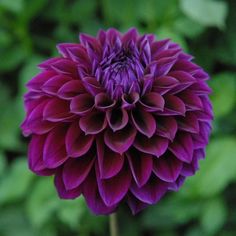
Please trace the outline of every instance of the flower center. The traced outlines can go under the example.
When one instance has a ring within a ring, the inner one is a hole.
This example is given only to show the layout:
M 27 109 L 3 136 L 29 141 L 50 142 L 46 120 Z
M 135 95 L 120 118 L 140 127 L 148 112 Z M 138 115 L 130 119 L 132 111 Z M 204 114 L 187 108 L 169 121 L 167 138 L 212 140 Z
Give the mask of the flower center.
M 121 97 L 124 93 L 128 94 L 134 91 L 139 92 L 140 88 L 139 83 L 141 77 L 142 79 L 144 72 L 144 67 L 140 61 L 140 54 L 135 45 L 131 43 L 128 47 L 117 46 L 117 45 L 112 48 L 109 46 L 106 47 L 103 54 L 103 57 L 97 68 L 95 75 L 96 75 L 97 79 L 103 86 L 107 91 L 112 98 L 117 98 Z

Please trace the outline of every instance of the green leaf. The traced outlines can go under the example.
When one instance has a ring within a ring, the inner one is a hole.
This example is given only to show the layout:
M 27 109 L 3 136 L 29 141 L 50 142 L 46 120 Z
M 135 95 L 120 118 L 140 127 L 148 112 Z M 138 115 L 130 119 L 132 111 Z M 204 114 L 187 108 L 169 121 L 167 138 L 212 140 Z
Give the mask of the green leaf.
M 81 196 L 80 198 L 73 200 L 69 200 L 61 202 L 60 207 L 58 210 L 57 214 L 60 220 L 64 223 L 70 226 L 72 229 L 77 230 L 80 228 L 81 222 L 81 218 L 82 218 L 85 211 L 85 203 L 83 198 Z
M 201 218 L 201 224 L 204 230 L 207 234 L 208 235 L 214 235 L 221 229 L 224 224 L 226 220 L 227 214 L 227 210 L 225 204 L 223 200 L 219 198 L 212 198 L 214 199 L 210 199 L 204 204 L 206 205 L 204 209 L 203 210 Z
M 200 170 L 196 174 L 196 175 L 188 179 L 181 192 L 183 194 L 192 197 L 203 197 L 214 196 L 220 192 L 236 179 L 236 164 L 235 160 L 236 146 L 236 139 L 232 137 L 220 137 L 211 141 L 207 148 L 206 157 L 207 158 L 200 163 Z
M 223 73 L 213 76 L 213 77 L 209 83 L 213 91 L 211 96 L 211 100 L 213 104 L 213 108 L 216 119 L 217 118 L 227 115 L 233 109 L 236 99 L 236 74 L 228 73 Z
M 12 1 L 6 0 L 0 0 L 0 7 L 2 7 L 6 9 L 15 13 L 18 13 L 22 11 L 23 9 L 24 4 L 24 0 L 16 0 Z
M 7 165 L 6 160 L 4 154 L 0 151 L 0 178 L 2 176 L 6 168 L 6 163 Z
M 227 5 L 226 3 L 222 1 L 208 0 L 181 0 L 180 5 L 180 6 L 182 10 L 188 17 L 205 26 L 215 26 L 221 29 L 225 27 L 225 22 L 228 10 Z
M 29 170 L 28 172 L 26 160 L 25 158 L 19 158 L 13 162 L 11 167 L 10 168 L 7 172 L 8 174 L 3 177 L 2 176 L 2 181 L 0 184 L 0 204 L 8 203 L 22 199 L 27 193 L 29 189 L 29 187 L 32 181 L 33 177 L 32 172 L 31 174 Z
M 42 178 L 42 177 L 38 179 L 38 181 L 34 184 L 34 188 L 31 191 L 31 193 L 28 198 L 26 204 L 27 212 L 30 220 L 32 224 L 36 227 L 41 227 L 49 221 L 50 221 L 56 211 L 61 203 L 56 193 L 53 183 L 52 179 L 48 177 L 46 178 Z
M 182 34 L 187 37 L 192 38 L 196 37 L 204 31 L 205 27 L 197 22 L 194 21 L 190 19 L 185 17 L 180 17 L 182 18 L 178 18 L 174 23 L 174 27 L 176 30 L 178 32 Z
M 174 29 L 169 28 L 165 27 L 161 27 L 156 33 L 158 40 L 163 39 L 169 38 L 174 42 L 179 44 L 185 51 L 186 52 L 188 51 L 188 47 L 186 42 L 184 38 L 176 31 L 174 31 Z

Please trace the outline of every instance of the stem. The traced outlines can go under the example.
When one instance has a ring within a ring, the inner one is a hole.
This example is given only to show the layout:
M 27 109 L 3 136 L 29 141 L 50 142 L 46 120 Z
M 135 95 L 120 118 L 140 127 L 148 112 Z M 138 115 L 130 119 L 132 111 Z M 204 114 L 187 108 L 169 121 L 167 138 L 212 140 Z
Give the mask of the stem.
M 114 213 L 110 215 L 109 218 L 110 232 L 110 236 L 118 236 L 118 228 L 117 219 L 117 215 L 118 214 Z

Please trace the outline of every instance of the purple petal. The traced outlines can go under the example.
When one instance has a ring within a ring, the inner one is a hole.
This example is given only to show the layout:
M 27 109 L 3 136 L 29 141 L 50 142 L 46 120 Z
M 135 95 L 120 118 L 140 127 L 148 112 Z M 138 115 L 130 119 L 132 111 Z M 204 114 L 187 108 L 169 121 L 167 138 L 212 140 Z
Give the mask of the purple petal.
M 105 113 L 101 112 L 94 112 L 82 117 L 79 122 L 80 128 L 84 131 L 86 135 L 89 134 L 97 134 L 99 133 L 106 128 L 107 124 L 105 117 Z
M 84 87 L 83 86 L 82 82 L 78 80 L 72 80 L 66 83 L 58 90 L 57 94 L 60 98 L 68 100 L 66 99 L 71 99 L 79 94 L 86 93 L 86 91 Z
M 66 190 L 70 190 L 76 188 L 82 184 L 88 175 L 90 171 L 93 166 L 94 162 L 95 159 L 93 155 L 89 154 L 80 158 L 74 159 L 70 159 L 64 164 L 62 174 L 63 180 Z
M 92 94 L 94 96 L 99 93 L 103 92 L 104 90 L 101 86 L 99 82 L 95 79 L 97 78 L 91 77 L 84 77 L 83 79 L 83 83 L 88 92 Z
M 157 177 L 166 182 L 173 182 L 177 180 L 178 176 L 179 176 L 183 166 L 182 162 L 170 153 L 166 154 L 168 155 L 162 156 L 161 158 L 153 160 L 153 171 Z
M 139 94 L 135 92 L 133 92 L 129 94 L 123 94 L 122 97 L 122 107 L 127 109 L 135 107 L 135 105 L 139 100 Z
M 171 141 L 173 141 L 175 137 L 178 127 L 177 123 L 174 117 L 167 116 L 165 117 L 158 117 L 156 134 L 162 137 L 169 139 Z
M 110 129 L 106 130 L 106 131 L 104 135 L 104 140 L 107 146 L 112 150 L 117 153 L 121 154 L 128 150 L 131 145 L 133 144 L 136 134 L 137 133 L 135 128 L 130 125 L 127 125 L 124 129 L 114 132 L 111 130 Z
M 44 71 L 40 73 L 31 79 L 26 85 L 30 90 L 35 91 L 41 91 L 41 89 L 42 85 L 46 82 L 51 78 L 56 75 L 56 73 L 52 71 Z
M 185 132 L 180 132 L 176 138 L 175 138 L 174 142 L 170 144 L 169 149 L 178 159 L 184 162 L 190 163 L 192 161 L 193 153 L 193 143 L 191 135 Z
M 68 158 L 66 151 L 65 144 L 65 137 L 67 129 L 64 127 L 57 127 L 52 130 L 49 133 L 46 139 L 43 151 L 43 158 L 45 165 L 48 168 L 55 168 L 63 164 Z
M 133 149 L 126 154 L 128 158 L 129 164 L 132 174 L 133 177 L 137 185 L 140 187 L 147 183 L 147 182 L 149 179 L 152 172 L 152 161 L 153 157 L 151 155 L 143 153 L 140 153 L 140 152 Z
M 137 214 L 139 212 L 148 206 L 148 204 L 143 202 L 139 200 L 130 193 L 129 193 L 127 198 L 127 202 L 131 210 L 133 215 Z
M 126 110 L 117 108 L 119 109 L 114 109 L 110 111 L 107 111 L 106 116 L 106 118 L 110 127 L 113 131 L 114 132 L 123 129 L 127 124 L 129 120 L 128 114 Z
M 178 120 L 178 126 L 179 130 L 188 131 L 186 132 L 195 133 L 199 133 L 199 124 L 196 114 L 195 116 L 193 112 L 187 112 L 185 117 L 179 117 Z
M 60 88 L 66 83 L 71 80 L 71 78 L 67 76 L 61 75 L 57 75 L 50 78 L 50 79 L 45 82 L 41 88 L 44 92 L 50 95 L 55 95 Z
M 145 111 L 150 112 L 159 111 L 163 111 L 165 102 L 162 96 L 159 94 L 155 92 L 151 92 L 147 94 L 146 94 L 141 98 L 140 103 Z
M 169 142 L 168 139 L 157 136 L 156 135 L 150 138 L 147 138 L 146 136 L 139 134 L 136 138 L 134 143 L 134 147 L 138 149 L 139 151 L 159 157 L 164 154 L 168 147 Z
M 90 113 L 94 106 L 94 98 L 89 94 L 80 94 L 72 99 L 70 104 L 70 108 L 71 112 L 80 115 L 85 115 L 89 113 Z
M 48 121 L 55 122 L 61 121 L 73 117 L 73 113 L 72 115 L 70 112 L 69 102 L 67 101 L 56 98 L 52 98 L 45 106 L 43 112 L 43 118 Z
M 131 181 L 131 177 L 130 172 L 126 169 L 124 168 L 115 176 L 111 178 L 107 179 L 101 179 L 97 170 L 97 176 L 98 188 L 101 196 L 106 206 L 112 206 L 119 203 L 125 196 L 129 189 Z
M 94 136 L 90 135 L 85 135 L 83 131 L 80 129 L 78 120 L 76 121 L 71 124 L 67 132 L 65 139 L 66 144 L 66 148 L 68 156 L 73 157 L 79 157 L 87 153 L 89 149 L 90 149 L 94 139 Z
M 50 175 L 54 174 L 55 170 L 51 169 L 47 169 L 44 163 L 43 158 L 43 148 L 45 143 L 46 135 L 33 135 L 30 142 L 29 146 L 28 155 L 28 163 L 30 170 L 31 170 L 37 174 L 40 175 Z
M 115 211 L 117 207 L 117 205 L 110 206 L 106 206 L 100 195 L 96 181 L 96 177 L 94 174 L 90 174 L 86 179 L 84 183 L 83 184 L 83 194 L 86 201 L 89 207 L 93 212 L 94 213 L 98 215 L 103 214 L 109 214 Z
M 167 185 L 162 181 L 158 180 L 158 179 L 153 177 L 153 178 L 148 181 L 144 186 L 140 187 L 133 183 L 131 187 L 131 191 L 134 196 L 141 201 L 145 203 L 152 204 L 157 203 L 165 193 L 167 190 Z
M 108 97 L 109 96 L 105 93 L 100 93 L 95 96 L 95 107 L 99 110 L 105 111 L 114 107 L 116 103 L 117 102 Z
M 151 137 L 152 137 L 156 130 L 156 121 L 153 115 L 152 114 L 140 109 L 135 109 L 134 111 L 133 109 L 131 115 L 132 121 L 134 125 L 137 129 L 140 132 L 146 136 L 150 138 Z
M 121 169 L 123 167 L 124 161 L 124 156 L 114 152 L 104 145 L 104 141 L 100 138 L 98 138 L 97 141 L 97 151 L 99 175 L 101 179 L 107 179 L 113 177 L 118 174 L 118 173 Z
M 54 180 L 55 185 L 57 189 L 59 197 L 62 199 L 74 199 L 80 196 L 82 192 L 82 186 L 80 186 L 76 188 L 69 190 L 67 190 L 64 184 L 62 176 L 62 172 L 60 169 L 56 174 Z

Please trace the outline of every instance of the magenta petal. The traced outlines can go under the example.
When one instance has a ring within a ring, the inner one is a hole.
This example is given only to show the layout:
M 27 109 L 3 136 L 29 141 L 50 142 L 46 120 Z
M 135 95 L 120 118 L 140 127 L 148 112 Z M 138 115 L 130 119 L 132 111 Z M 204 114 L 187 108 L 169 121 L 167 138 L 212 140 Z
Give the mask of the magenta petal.
M 105 113 L 101 112 L 93 112 L 81 118 L 79 122 L 80 127 L 85 133 L 86 134 L 97 134 L 99 133 L 106 128 L 107 124 L 105 117 Z
M 153 162 L 153 171 L 157 177 L 166 182 L 172 182 L 176 181 L 176 180 L 180 174 L 183 165 L 182 162 L 173 155 L 170 153 L 168 153 L 168 154 L 158 159 L 155 159 Z
M 66 83 L 58 90 L 57 94 L 60 98 L 65 99 L 71 99 L 79 94 L 86 93 L 86 91 L 84 87 L 83 86 L 82 82 L 78 80 L 72 80 Z
M 167 185 L 162 181 L 158 180 L 158 179 L 153 177 L 153 179 L 152 179 L 145 184 L 144 186 L 140 187 L 133 183 L 131 187 L 131 191 L 134 196 L 141 201 L 145 203 L 152 204 L 157 203 L 165 193 L 167 190 Z
M 22 129 L 24 130 L 24 135 L 28 135 L 32 132 L 38 134 L 42 134 L 46 133 L 52 129 L 55 125 L 54 123 L 44 120 L 43 119 L 43 111 L 45 107 L 45 106 L 48 102 L 48 100 L 45 100 L 35 107 L 31 112 L 28 117 L 22 125 Z
M 111 129 L 115 132 L 115 131 L 123 129 L 127 124 L 129 120 L 128 114 L 126 110 L 119 108 L 118 109 L 114 109 L 109 111 L 107 111 L 106 116 L 108 123 Z
M 184 162 L 190 163 L 192 161 L 193 153 L 193 143 L 191 135 L 185 132 L 180 132 L 182 133 L 178 133 L 178 135 L 174 141 L 174 142 L 170 144 L 169 149 L 178 159 Z
M 175 119 L 175 118 L 168 116 L 164 117 L 158 117 L 157 122 L 157 127 L 156 134 L 165 138 L 170 139 L 168 140 L 173 141 L 175 137 L 178 127 L 177 123 Z
M 187 132 L 194 133 L 198 134 L 199 132 L 199 124 L 196 114 L 195 116 L 193 112 L 187 112 L 185 117 L 182 117 L 178 118 L 178 126 L 179 130 L 182 130 Z
M 151 155 L 143 153 L 140 153 L 140 152 L 133 149 L 126 154 L 128 158 L 129 164 L 132 174 L 133 177 L 137 185 L 140 187 L 147 183 L 147 182 L 149 179 L 152 172 L 152 161 L 153 157 Z
M 89 94 L 80 94 L 72 99 L 70 104 L 70 108 L 71 112 L 77 114 L 81 115 L 85 115 L 89 113 L 93 108 L 94 104 L 94 98 Z
M 54 174 L 55 170 L 51 169 L 47 169 L 44 163 L 43 158 L 43 149 L 46 137 L 46 135 L 33 135 L 30 142 L 29 146 L 28 155 L 28 163 L 30 170 L 31 170 L 36 173 L 36 174 L 45 176 Z
M 35 91 L 41 91 L 41 89 L 42 85 L 46 82 L 51 78 L 56 75 L 56 73 L 51 71 L 44 71 L 40 73 L 31 79 L 26 85 L 30 90 Z
M 117 207 L 117 205 L 109 206 L 105 205 L 103 200 L 102 199 L 98 190 L 98 187 L 96 181 L 96 177 L 94 174 L 90 174 L 86 179 L 84 183 L 83 184 L 83 194 L 86 201 L 89 207 L 93 212 L 94 213 L 98 215 L 99 214 L 109 214 L 115 211 Z
M 97 78 L 91 77 L 84 77 L 83 79 L 83 83 L 88 92 L 92 94 L 94 96 L 99 93 L 103 92 L 104 90 L 96 79 Z
M 127 198 L 127 202 L 131 210 L 133 215 L 137 214 L 139 212 L 148 206 L 148 204 L 143 202 L 139 200 L 130 193 L 129 194 Z
M 54 76 L 48 80 L 48 81 L 43 84 L 42 89 L 45 93 L 52 95 L 55 95 L 60 88 L 66 83 L 71 80 L 71 78 L 67 76 L 59 75 L 55 75 L 57 76 Z
M 129 149 L 129 147 L 133 144 L 136 134 L 136 129 L 131 126 L 132 125 L 127 125 L 124 129 L 114 132 L 113 131 L 109 129 L 105 131 L 104 138 L 105 144 L 112 150 L 117 153 L 122 154 Z
M 156 79 L 154 81 L 152 89 L 153 91 L 162 95 L 166 93 L 170 90 L 175 87 L 179 84 L 179 81 L 176 79 L 170 76 L 161 76 L 163 77 L 159 77 Z
M 73 157 L 79 157 L 87 153 L 89 149 L 90 149 L 94 139 L 94 136 L 90 135 L 85 135 L 83 131 L 80 129 L 78 120 L 77 122 L 72 123 L 69 128 L 67 132 L 65 140 L 66 144 L 66 148 L 68 156 Z
M 69 190 L 67 190 L 64 184 L 62 176 L 62 172 L 60 169 L 56 174 L 54 180 L 55 185 L 57 189 L 59 197 L 62 199 L 74 199 L 80 196 L 82 192 L 82 186 L 80 186 L 76 188 Z
M 141 98 L 140 103 L 145 111 L 150 112 L 159 111 L 163 111 L 165 102 L 162 96 L 159 94 L 155 92 L 151 92 L 146 94 Z
M 146 136 L 138 134 L 136 138 L 134 143 L 134 147 L 138 149 L 139 151 L 159 157 L 164 154 L 168 147 L 169 142 L 168 139 L 157 136 L 154 136 L 150 138 L 147 138 Z
M 124 168 L 115 176 L 111 178 L 107 179 L 102 179 L 99 177 L 99 173 L 97 173 L 97 177 L 98 187 L 100 194 L 106 206 L 112 206 L 120 202 L 125 196 L 129 189 L 131 181 L 131 177 L 130 172 L 126 169 Z
M 56 98 L 52 98 L 45 106 L 43 112 L 43 117 L 44 119 L 49 121 L 56 122 L 64 120 L 72 117 L 74 115 L 70 113 L 70 111 L 69 102 L 67 101 Z
M 52 130 L 49 133 L 46 139 L 43 152 L 43 159 L 46 167 L 47 166 L 49 168 L 55 168 L 63 164 L 68 158 L 66 151 L 65 144 L 65 136 L 67 129 L 64 127 L 57 127 Z
M 90 154 L 88 155 L 86 155 L 83 157 L 75 159 L 70 159 L 64 164 L 63 169 L 63 180 L 66 190 L 70 190 L 75 188 L 82 184 L 85 179 L 89 173 L 94 163 L 95 157 Z
M 203 106 L 201 100 L 197 95 L 190 91 L 186 91 L 188 90 L 184 91 L 178 94 L 178 97 L 185 103 L 186 109 L 191 111 L 192 110 L 202 110 Z
M 108 97 L 108 95 L 104 93 L 100 93 L 95 96 L 95 107 L 99 110 L 100 110 L 104 111 L 110 109 L 114 107 L 116 103 L 117 102 Z
M 104 145 L 103 139 L 99 138 L 97 140 L 97 155 L 98 161 L 99 175 L 101 179 L 107 179 L 112 177 L 116 175 L 120 171 L 123 166 L 124 162 L 124 156 L 114 152 Z
M 137 92 L 133 92 L 129 94 L 123 94 L 122 97 L 122 107 L 128 109 L 128 108 L 132 108 L 136 106 L 135 105 L 139 100 L 139 94 Z
M 186 111 L 185 105 L 183 101 L 179 98 L 177 96 L 171 95 L 165 95 L 165 107 L 163 112 L 160 112 L 160 114 L 167 115 L 184 115 Z
M 53 69 L 57 72 L 63 74 L 72 76 L 77 77 L 77 68 L 76 63 L 70 60 L 63 58 L 60 59 L 54 62 L 50 65 L 52 69 Z
M 150 138 L 151 137 L 152 137 L 156 130 L 156 121 L 153 115 L 152 114 L 140 109 L 135 109 L 134 111 L 133 109 L 131 115 L 132 121 L 134 125 L 140 133 L 141 133 Z

